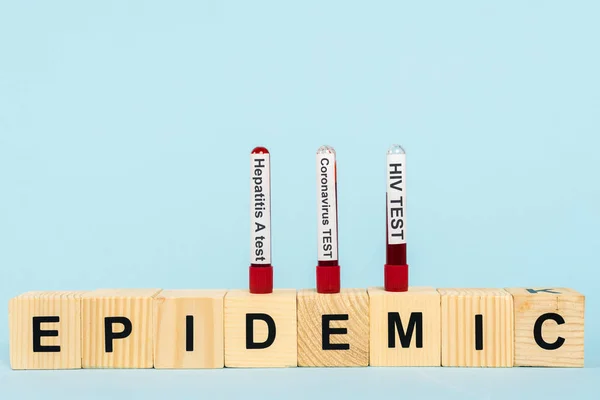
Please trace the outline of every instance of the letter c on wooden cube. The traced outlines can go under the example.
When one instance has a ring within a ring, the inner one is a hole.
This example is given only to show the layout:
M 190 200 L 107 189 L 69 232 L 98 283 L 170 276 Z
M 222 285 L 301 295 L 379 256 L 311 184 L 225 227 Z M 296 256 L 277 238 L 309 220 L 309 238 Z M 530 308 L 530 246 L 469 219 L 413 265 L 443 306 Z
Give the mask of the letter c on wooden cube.
M 584 367 L 584 320 L 585 298 L 582 294 L 574 290 L 566 288 L 546 288 L 509 288 L 505 289 L 514 297 L 515 329 L 515 366 L 574 367 Z

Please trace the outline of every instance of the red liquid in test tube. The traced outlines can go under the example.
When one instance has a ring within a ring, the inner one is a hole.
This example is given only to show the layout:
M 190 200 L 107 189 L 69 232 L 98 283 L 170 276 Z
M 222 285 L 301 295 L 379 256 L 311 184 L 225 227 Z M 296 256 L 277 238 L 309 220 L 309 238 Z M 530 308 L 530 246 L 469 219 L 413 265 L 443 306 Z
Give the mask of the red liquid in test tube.
M 386 209 L 386 264 L 384 267 L 384 287 L 386 291 L 397 292 L 408 291 L 408 269 L 406 253 L 406 188 L 405 184 L 406 174 L 406 155 L 404 149 L 398 145 L 392 145 L 388 151 L 386 160 L 387 174 Z
M 340 267 L 338 263 L 338 242 L 337 183 L 336 154 L 334 149 L 329 146 L 321 146 L 318 150 L 316 155 L 317 185 L 317 193 L 318 265 L 316 269 L 316 284 L 318 293 L 340 293 Z
M 250 178 L 250 232 L 251 240 L 250 247 L 249 292 L 257 294 L 273 293 L 273 268 L 271 264 L 271 203 L 270 192 L 271 188 L 270 181 L 270 153 L 265 147 L 257 147 L 252 150 L 250 157 L 250 165 L 251 169 Z

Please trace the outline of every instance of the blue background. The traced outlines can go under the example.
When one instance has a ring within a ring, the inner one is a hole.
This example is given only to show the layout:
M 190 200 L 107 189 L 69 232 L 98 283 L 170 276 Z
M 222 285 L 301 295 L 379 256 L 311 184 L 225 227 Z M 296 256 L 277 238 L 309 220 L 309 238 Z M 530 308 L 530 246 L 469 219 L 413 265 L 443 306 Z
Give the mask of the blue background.
M 452 398 L 595 397 L 600 361 L 597 284 L 600 214 L 599 163 L 600 131 L 600 6 L 598 2 L 510 1 L 497 2 L 201 1 L 154 2 L 150 1 L 1 1 L 0 16 L 0 304 L 27 290 L 90 289 L 100 287 L 245 288 L 249 258 L 249 151 L 256 145 L 266 145 L 272 153 L 273 253 L 276 287 L 313 287 L 316 258 L 315 150 L 324 143 L 335 147 L 338 155 L 339 243 L 344 287 L 381 286 L 384 257 L 385 151 L 395 141 L 407 149 L 408 241 L 411 284 L 445 287 L 567 286 L 586 293 L 586 368 L 578 370 L 542 369 L 302 369 L 284 370 L 11 372 L 8 362 L 7 316 L 0 315 L 0 398 L 64 397 L 163 398 L 170 395 L 191 396 L 299 397 L 362 398 L 402 393 Z

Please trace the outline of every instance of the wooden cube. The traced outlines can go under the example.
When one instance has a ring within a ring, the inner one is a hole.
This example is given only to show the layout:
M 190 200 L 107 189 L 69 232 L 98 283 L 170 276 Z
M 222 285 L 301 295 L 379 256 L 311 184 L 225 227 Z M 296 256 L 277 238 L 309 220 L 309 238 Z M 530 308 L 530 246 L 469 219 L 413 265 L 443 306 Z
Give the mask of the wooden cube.
M 296 291 L 292 289 L 275 289 L 271 294 L 252 294 L 245 290 L 233 290 L 226 293 L 224 304 L 225 344 L 225 367 L 297 367 L 296 295 Z
M 13 369 L 81 369 L 81 294 L 85 292 L 67 291 L 35 291 L 28 292 L 11 299 L 9 305 L 10 364 Z
M 442 366 L 493 367 L 512 367 L 514 358 L 513 305 L 512 295 L 502 289 L 438 289 L 441 295 L 442 335 Z
M 367 366 L 369 362 L 369 297 L 365 289 L 342 289 L 340 293 L 334 294 L 319 294 L 313 289 L 305 289 L 298 292 L 298 366 L 330 367 L 347 366 Z
M 224 364 L 223 325 L 223 311 L 225 290 L 162 290 L 154 299 L 154 368 L 222 368 Z
M 386 292 L 382 287 L 373 287 L 368 289 L 370 308 L 370 366 L 441 366 L 441 320 L 440 295 L 438 291 L 431 287 L 409 287 L 408 292 Z
M 82 327 L 83 339 L 82 364 L 83 368 L 153 368 L 153 297 L 161 291 L 158 289 L 101 289 L 89 292 L 82 296 Z
M 512 294 L 514 300 L 515 342 L 515 366 L 575 367 L 584 367 L 584 321 L 585 297 L 580 293 L 574 290 L 566 288 L 506 288 L 508 292 Z

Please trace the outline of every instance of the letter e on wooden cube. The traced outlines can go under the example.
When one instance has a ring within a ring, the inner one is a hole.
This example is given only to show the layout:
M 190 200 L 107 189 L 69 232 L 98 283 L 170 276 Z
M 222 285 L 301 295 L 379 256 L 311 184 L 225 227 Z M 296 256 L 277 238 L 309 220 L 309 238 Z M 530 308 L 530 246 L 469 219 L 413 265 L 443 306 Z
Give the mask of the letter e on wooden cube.
M 28 292 L 11 299 L 9 305 L 10 364 L 13 369 L 81 369 L 81 294 L 85 292 L 63 291 L 36 291 Z
M 369 362 L 369 297 L 365 289 L 342 289 L 340 293 L 330 294 L 321 294 L 312 289 L 305 289 L 298 292 L 298 365 L 320 367 L 367 366 Z

